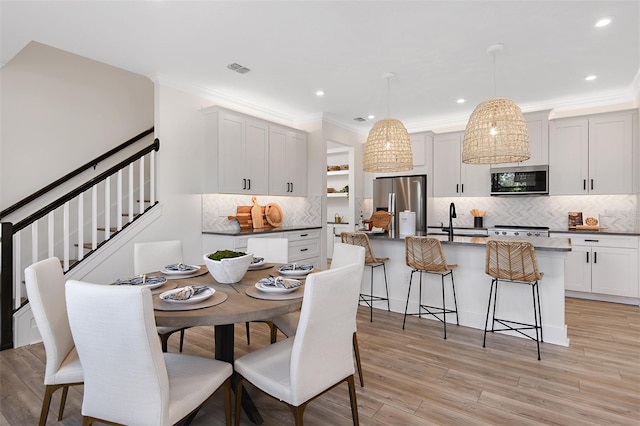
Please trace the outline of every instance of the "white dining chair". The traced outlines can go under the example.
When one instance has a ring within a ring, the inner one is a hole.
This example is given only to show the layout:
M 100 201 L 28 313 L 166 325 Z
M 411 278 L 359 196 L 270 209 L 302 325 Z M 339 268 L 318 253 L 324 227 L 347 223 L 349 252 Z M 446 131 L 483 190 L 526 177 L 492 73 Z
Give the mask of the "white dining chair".
M 365 247 L 342 243 L 335 243 L 333 255 L 330 267 L 332 269 L 339 268 L 351 264 L 364 264 L 365 254 Z M 286 337 L 291 337 L 295 335 L 298 325 L 300 316 L 300 312 L 294 312 L 283 315 L 274 318 L 272 322 L 276 330 L 280 330 Z M 364 385 L 363 374 L 356 330 L 354 328 L 353 337 L 353 347 L 357 370 L 360 382 L 362 388 Z M 271 343 L 276 343 L 276 334 L 272 332 L 271 339 Z
M 66 295 L 70 326 L 84 371 L 84 395 L 82 407 L 83 425 L 89 425 L 93 422 L 144 425 L 173 425 L 180 421 L 193 419 L 201 405 L 221 386 L 224 390 L 226 424 L 231 425 L 231 392 L 230 377 L 233 371 L 231 364 L 208 358 L 172 353 L 163 353 L 156 332 L 152 297 L 149 289 L 133 286 L 107 286 L 71 280 L 66 285 Z
M 264 258 L 264 261 L 270 263 L 288 263 L 288 238 L 259 237 L 247 238 L 247 253 L 251 253 L 256 257 L 260 257 Z M 271 335 L 275 334 L 275 329 L 271 321 L 254 321 L 265 323 L 269 326 Z M 247 344 L 250 345 L 250 322 L 246 322 L 246 328 Z
M 236 394 L 236 411 L 235 424 L 240 425 L 240 410 L 242 398 L 241 388 L 243 380 L 247 380 L 264 392 L 286 403 L 294 411 L 296 425 L 302 425 L 304 410 L 311 400 L 344 381 L 348 383 L 352 414 L 354 424 L 358 424 L 358 416 L 354 377 L 354 369 L 351 345 L 355 326 L 361 280 L 364 264 L 354 264 L 310 274 L 306 280 L 299 324 L 295 336 L 249 353 L 237 359 L 233 365 L 238 375 Z
M 182 241 L 178 240 L 170 240 L 168 241 L 161 241 L 138 243 L 134 243 L 134 274 L 139 275 L 159 271 L 168 265 L 172 264 L 183 263 L 183 250 Z M 168 351 L 168 339 L 174 333 L 180 331 L 179 352 L 183 350 L 185 327 L 157 327 L 157 333 L 161 340 L 163 353 Z
M 65 287 L 65 279 L 60 260 L 56 256 L 32 264 L 25 269 L 25 283 L 30 306 L 44 345 L 46 358 L 44 381 L 45 389 L 40 418 L 39 425 L 46 424 L 52 396 L 55 391 L 62 388 L 62 395 L 58 417 L 59 422 L 62 418 L 69 386 L 82 385 L 84 378 L 83 372 L 74 343 L 67 315 L 67 308 L 64 295 Z

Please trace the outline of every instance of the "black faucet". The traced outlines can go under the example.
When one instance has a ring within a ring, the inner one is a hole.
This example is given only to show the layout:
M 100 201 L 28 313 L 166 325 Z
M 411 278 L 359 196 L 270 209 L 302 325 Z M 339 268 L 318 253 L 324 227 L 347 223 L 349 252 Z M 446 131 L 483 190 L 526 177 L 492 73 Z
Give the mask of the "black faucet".
M 455 208 L 455 204 L 453 202 L 450 204 L 449 211 L 449 220 L 448 235 L 448 239 L 449 241 L 453 241 L 453 228 L 452 219 L 457 217 Z

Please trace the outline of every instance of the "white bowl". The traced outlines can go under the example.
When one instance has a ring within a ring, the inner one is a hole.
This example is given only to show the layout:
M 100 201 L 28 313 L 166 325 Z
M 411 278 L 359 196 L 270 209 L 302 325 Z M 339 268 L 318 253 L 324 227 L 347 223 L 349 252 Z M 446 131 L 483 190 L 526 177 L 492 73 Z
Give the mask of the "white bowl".
M 218 283 L 227 284 L 240 282 L 239 281 L 243 278 L 247 271 L 253 260 L 253 254 L 246 254 L 246 255 L 233 258 L 227 258 L 220 260 L 213 260 L 208 257 L 211 253 L 206 253 L 203 257 L 206 266 L 211 274 Z

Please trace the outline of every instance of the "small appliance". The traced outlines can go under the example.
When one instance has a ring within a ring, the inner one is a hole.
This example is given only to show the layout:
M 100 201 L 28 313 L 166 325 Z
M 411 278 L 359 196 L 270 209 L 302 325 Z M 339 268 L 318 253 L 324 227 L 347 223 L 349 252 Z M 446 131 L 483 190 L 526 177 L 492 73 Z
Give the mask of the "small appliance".
M 509 167 L 491 168 L 491 190 L 490 194 L 493 196 L 500 195 L 548 195 L 549 189 L 548 166 L 531 166 Z

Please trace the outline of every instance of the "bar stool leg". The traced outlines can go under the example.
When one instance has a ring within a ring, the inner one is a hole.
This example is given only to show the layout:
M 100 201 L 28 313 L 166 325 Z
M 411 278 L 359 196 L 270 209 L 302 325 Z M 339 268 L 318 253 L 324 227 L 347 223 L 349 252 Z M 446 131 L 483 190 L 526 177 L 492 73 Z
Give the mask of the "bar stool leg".
M 446 311 L 445 296 L 444 279 L 444 275 L 441 275 L 442 293 L 442 310 L 443 320 L 444 336 L 445 341 L 446 339 Z
M 537 300 L 538 312 L 538 316 L 540 323 L 540 339 L 543 343 L 544 341 L 543 337 L 542 324 L 542 320 L 540 307 L 540 303 L 539 288 L 538 283 L 536 280 L 535 284 Z
M 456 317 L 456 323 L 459 327 L 459 321 L 457 305 L 457 300 L 456 296 L 454 279 L 453 275 L 453 271 L 451 271 L 450 274 L 451 274 L 452 288 L 454 301 L 454 305 Z
M 384 262 L 382 265 L 383 266 L 383 270 L 385 283 L 386 297 L 388 308 L 388 312 L 390 312 L 390 305 L 388 287 L 386 271 L 386 266 Z
M 371 273 L 370 290 L 370 322 L 372 322 L 372 318 L 373 300 L 373 286 L 374 272 L 374 268 L 372 265 L 371 269 Z
M 420 273 L 419 280 L 419 292 L 418 311 L 418 317 L 421 318 L 422 318 L 421 313 L 422 315 L 422 283 L 423 273 L 422 271 L 418 271 L 419 275 Z
M 402 328 L 405 329 L 406 318 L 407 316 L 409 299 L 410 295 L 411 287 L 412 283 L 413 273 L 417 271 L 413 270 L 412 270 L 410 275 L 410 279 L 407 297 L 405 308 L 405 312 L 404 315 Z
M 536 305 L 536 283 L 534 283 L 531 288 L 532 288 L 533 309 L 534 317 L 534 325 L 536 337 L 538 360 L 540 360 L 541 359 L 540 354 L 540 342 L 538 330 L 538 311 Z
M 490 290 L 490 292 L 488 302 L 487 312 L 484 331 L 483 342 L 483 347 L 486 347 L 486 337 L 488 326 L 488 322 L 489 316 L 491 309 L 491 303 L 494 285 L 494 284 L 497 280 L 493 279 L 491 283 Z

